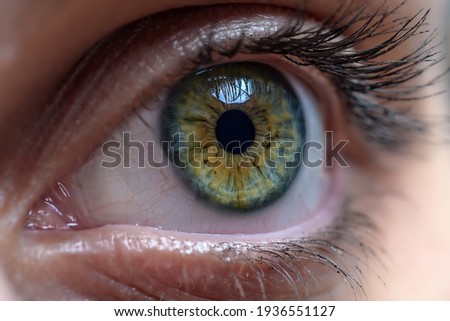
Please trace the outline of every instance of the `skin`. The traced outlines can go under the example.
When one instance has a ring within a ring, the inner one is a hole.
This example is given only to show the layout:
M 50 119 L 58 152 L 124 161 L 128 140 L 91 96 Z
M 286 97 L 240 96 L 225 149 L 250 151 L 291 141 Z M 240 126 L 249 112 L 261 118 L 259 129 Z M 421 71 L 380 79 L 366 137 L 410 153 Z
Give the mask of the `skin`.
M 52 164 L 46 172 L 39 166 L 26 166 L 34 157 L 26 153 L 34 138 L 24 136 L 40 115 L 41 107 L 49 100 L 59 80 L 87 49 L 108 33 L 129 22 L 170 8 L 228 2 L 203 0 L 137 1 L 132 6 L 120 0 L 76 1 L 63 1 L 1 0 L 0 5 L 0 136 L 5 138 L 0 148 L 0 246 L 0 299 L 51 298 L 63 293 L 73 293 L 64 298 L 102 298 L 111 290 L 98 280 L 98 297 L 91 290 L 73 282 L 62 282 L 63 279 L 90 273 L 90 267 L 98 260 L 111 258 L 104 248 L 93 247 L 78 255 L 69 257 L 59 250 L 52 239 L 40 239 L 37 245 L 24 247 L 21 231 L 24 213 L 45 190 L 51 181 L 67 170 L 68 154 L 45 160 Z M 399 299 L 450 299 L 450 280 L 446 275 L 450 268 L 450 235 L 447 230 L 450 225 L 450 203 L 447 196 L 450 186 L 449 147 L 439 143 L 420 145 L 420 156 L 402 155 L 386 155 L 384 163 L 401 164 L 395 168 L 395 175 L 388 171 L 378 174 L 378 179 L 391 188 L 402 192 L 402 198 L 388 197 L 366 201 L 361 207 L 373 206 L 381 209 L 374 219 L 380 234 L 377 247 L 382 248 L 381 260 L 386 267 L 366 275 L 365 290 L 368 299 L 384 300 Z M 144 272 L 158 279 L 157 273 L 179 273 L 176 269 L 162 263 L 168 261 L 175 263 L 182 259 L 167 252 L 144 249 L 145 255 L 136 251 L 125 257 L 147 267 L 145 257 L 154 256 L 156 263 Z M 442 95 L 416 103 L 422 115 L 448 115 L 448 96 Z M 164 289 L 164 285 L 153 281 L 147 297 L 140 296 L 128 288 L 128 297 L 115 294 L 114 298 L 156 298 L 162 291 L 169 297 L 183 299 L 192 297 L 176 296 Z M 323 1 L 312 1 L 311 10 L 317 17 L 324 16 L 346 1 Z M 433 9 L 429 22 L 442 30 L 440 24 L 443 1 L 427 1 L 427 6 Z M 402 10 L 405 16 L 416 12 L 424 6 L 422 1 L 410 0 Z M 118 268 L 111 277 L 135 273 L 132 268 Z M 226 273 L 213 265 L 214 257 L 205 259 L 212 273 Z M 295 7 L 299 1 L 273 1 L 278 5 Z M 436 126 L 433 137 L 444 137 L 443 126 Z M 53 274 L 59 275 L 46 285 L 41 280 Z M 231 1 L 236 2 L 263 3 L 272 4 L 271 0 L 259 1 Z M 279 289 L 273 288 L 274 298 L 283 298 Z M 130 277 L 126 282 L 137 285 L 140 279 Z M 86 232 L 85 236 L 92 239 L 98 236 Z M 119 245 L 116 251 L 124 251 L 126 246 Z M 421 77 L 431 77 L 434 70 Z M 196 263 L 193 259 L 186 267 Z M 246 268 L 236 265 L 233 269 Z

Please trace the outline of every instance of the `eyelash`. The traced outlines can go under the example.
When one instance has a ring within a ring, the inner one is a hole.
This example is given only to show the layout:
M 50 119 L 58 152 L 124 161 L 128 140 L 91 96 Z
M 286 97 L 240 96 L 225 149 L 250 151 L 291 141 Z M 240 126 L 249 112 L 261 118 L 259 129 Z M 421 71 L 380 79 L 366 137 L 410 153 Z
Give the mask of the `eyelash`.
M 279 273 L 294 292 L 298 300 L 310 299 L 317 299 L 310 294 L 323 295 L 321 291 L 314 290 L 313 286 L 323 286 L 318 277 L 304 262 L 313 262 L 339 275 L 349 286 L 355 298 L 364 298 L 366 294 L 362 283 L 363 275 L 360 265 L 365 264 L 363 260 L 351 253 L 349 249 L 356 250 L 367 258 L 375 259 L 373 263 L 382 265 L 377 256 L 377 251 L 366 244 L 369 239 L 376 236 L 377 228 L 371 219 L 365 214 L 349 211 L 333 224 L 333 227 L 321 232 L 314 237 L 283 241 L 262 245 L 244 245 L 238 249 L 234 245 L 224 244 L 218 245 L 223 249 L 221 254 L 223 261 L 236 260 L 242 260 L 251 262 L 258 279 L 263 300 L 267 300 L 265 288 L 264 273 L 257 270 L 268 266 Z M 332 297 L 332 293 L 326 293 Z M 342 245 L 337 245 L 338 241 Z M 245 294 L 241 296 L 245 299 Z
M 374 141 L 390 149 L 395 149 L 409 141 L 412 133 L 426 131 L 426 124 L 405 112 L 394 112 L 386 106 L 393 102 L 417 99 L 411 95 L 417 90 L 433 84 L 434 79 L 425 84 L 399 88 L 420 75 L 429 67 L 439 63 L 442 59 L 435 59 L 434 46 L 430 46 L 436 35 L 432 31 L 419 47 L 395 61 L 383 61 L 378 59 L 389 53 L 412 37 L 418 36 L 427 31 L 422 31 L 428 12 L 420 12 L 411 18 L 388 20 L 397 13 L 401 5 L 389 11 L 383 11 L 383 5 L 370 17 L 365 16 L 366 8 L 348 11 L 351 6 L 342 8 L 323 23 L 304 30 L 303 13 L 284 30 L 275 36 L 257 41 L 242 38 L 237 40 L 235 46 L 225 49 L 207 40 L 197 57 L 191 59 L 192 65 L 184 73 L 189 73 L 201 66 L 214 63 L 213 53 L 233 58 L 237 53 L 256 54 L 275 54 L 284 56 L 288 61 L 301 66 L 312 66 L 324 73 L 336 87 L 354 120 L 364 131 L 368 140 Z M 258 268 L 261 264 L 272 268 L 279 272 L 295 292 L 298 298 L 309 298 L 309 288 L 318 282 L 313 274 L 303 262 L 312 261 L 338 274 L 349 283 L 355 297 L 364 297 L 361 267 L 364 261 L 351 253 L 362 253 L 376 259 L 378 251 L 367 245 L 371 236 L 376 237 L 376 227 L 368 215 L 347 210 L 339 216 L 339 220 L 329 229 L 321 232 L 312 238 L 304 238 L 260 245 L 247 245 L 239 249 L 233 244 L 221 244 L 225 250 L 220 254 L 224 260 L 232 259 L 252 261 L 256 275 L 260 275 Z M 368 49 L 360 50 L 353 50 L 369 39 L 388 34 L 394 34 L 389 40 Z M 261 274 L 260 280 L 261 292 L 265 293 L 265 284 Z M 349 33 L 351 29 L 362 22 L 362 26 Z M 145 27 L 146 18 L 137 24 Z M 424 62 L 428 63 L 427 67 L 417 67 Z M 303 285 L 301 294 L 299 284 Z
M 231 50 L 225 51 L 211 47 L 205 47 L 196 64 L 203 65 L 212 63 L 211 53 L 215 51 L 221 55 L 232 57 L 238 52 L 254 54 L 281 54 L 289 61 L 300 66 L 312 66 L 329 76 L 331 81 L 340 91 L 345 104 L 360 127 L 365 131 L 367 139 L 378 143 L 391 150 L 397 150 L 411 142 L 411 133 L 423 133 L 427 131 L 425 123 L 409 115 L 407 111 L 394 112 L 386 106 L 397 101 L 409 101 L 422 99 L 427 97 L 414 97 L 412 94 L 433 84 L 447 72 L 434 78 L 425 84 L 399 88 L 400 85 L 408 84 L 429 68 L 443 61 L 443 57 L 437 58 L 437 46 L 430 46 L 436 36 L 436 32 L 423 30 L 429 11 L 420 11 L 411 18 L 388 20 L 395 15 L 404 3 L 389 11 L 383 11 L 384 4 L 369 18 L 364 15 L 367 6 L 357 10 L 351 9 L 352 3 L 348 7 L 344 6 L 321 25 L 304 30 L 304 20 L 293 21 L 291 26 L 273 37 L 250 43 L 241 48 L 244 38 L 237 42 L 237 46 Z M 412 37 L 420 36 L 425 33 L 429 34 L 422 44 L 413 51 L 394 61 L 375 60 L 387 55 Z M 368 49 L 354 50 L 358 45 L 372 38 L 392 34 L 389 39 Z M 348 33 L 357 23 L 364 23 L 349 35 Z M 424 67 L 417 67 L 424 62 L 429 63 Z

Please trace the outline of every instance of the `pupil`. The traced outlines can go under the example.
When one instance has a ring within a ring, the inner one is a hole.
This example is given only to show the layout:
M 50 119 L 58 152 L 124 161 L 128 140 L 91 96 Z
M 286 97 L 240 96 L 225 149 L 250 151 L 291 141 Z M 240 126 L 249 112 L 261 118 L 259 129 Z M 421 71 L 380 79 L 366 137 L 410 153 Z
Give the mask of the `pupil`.
M 236 109 L 224 112 L 219 118 L 216 125 L 215 132 L 217 140 L 227 152 L 235 154 L 242 154 L 252 145 L 255 138 L 255 127 L 253 123 L 246 113 Z

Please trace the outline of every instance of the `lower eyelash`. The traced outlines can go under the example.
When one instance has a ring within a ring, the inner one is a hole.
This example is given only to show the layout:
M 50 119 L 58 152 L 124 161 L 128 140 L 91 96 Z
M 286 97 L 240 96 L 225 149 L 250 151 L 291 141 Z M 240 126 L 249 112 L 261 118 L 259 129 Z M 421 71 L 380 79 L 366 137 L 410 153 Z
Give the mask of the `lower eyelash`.
M 369 268 L 369 262 L 382 265 L 378 255 L 379 251 L 369 244 L 377 244 L 377 227 L 367 214 L 356 212 L 346 209 L 339 219 L 327 229 L 311 237 L 280 241 L 257 245 L 246 244 L 237 248 L 232 245 L 224 245 L 225 250 L 221 254 L 223 261 L 236 260 L 243 260 L 250 263 L 254 268 L 254 273 L 257 277 L 262 300 L 270 299 L 267 295 L 266 286 L 270 285 L 265 280 L 264 269 L 268 268 L 276 271 L 295 295 L 297 300 L 313 300 L 318 298 L 328 300 L 333 299 L 332 288 L 329 283 L 331 277 L 334 282 L 344 282 L 347 286 L 353 299 L 367 299 L 366 293 L 364 289 L 364 276 L 363 271 L 369 270 L 374 273 L 374 268 Z M 241 293 L 241 297 L 245 299 L 246 293 L 240 283 L 245 283 L 245 277 L 235 275 L 236 286 Z M 323 269 L 323 273 L 317 273 L 315 266 Z M 321 280 L 322 276 L 326 276 L 326 280 Z

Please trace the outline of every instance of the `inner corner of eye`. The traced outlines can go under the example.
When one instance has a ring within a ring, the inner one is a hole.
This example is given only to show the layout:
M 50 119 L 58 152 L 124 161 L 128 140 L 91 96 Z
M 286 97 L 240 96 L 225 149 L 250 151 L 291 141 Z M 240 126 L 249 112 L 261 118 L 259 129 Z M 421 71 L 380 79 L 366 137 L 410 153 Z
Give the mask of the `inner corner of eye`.
M 130 128 L 122 128 L 121 135 L 115 135 L 117 140 L 103 144 L 102 149 L 76 173 L 61 181 L 28 213 L 26 228 L 64 230 L 83 229 L 115 224 L 139 225 L 170 231 L 216 234 L 257 234 L 278 231 L 303 224 L 322 211 L 322 206 L 330 191 L 329 177 L 324 175 L 324 162 L 323 131 L 319 111 L 305 85 L 294 81 L 277 68 L 266 63 L 254 61 L 238 61 L 209 66 L 190 74 L 171 87 L 158 117 L 151 117 L 144 112 L 127 122 Z M 311 142 L 315 143 L 314 148 L 305 149 Z

